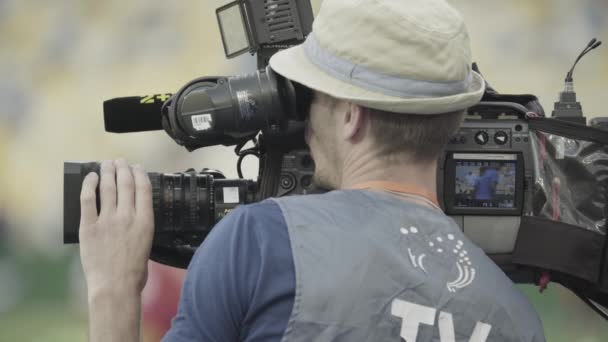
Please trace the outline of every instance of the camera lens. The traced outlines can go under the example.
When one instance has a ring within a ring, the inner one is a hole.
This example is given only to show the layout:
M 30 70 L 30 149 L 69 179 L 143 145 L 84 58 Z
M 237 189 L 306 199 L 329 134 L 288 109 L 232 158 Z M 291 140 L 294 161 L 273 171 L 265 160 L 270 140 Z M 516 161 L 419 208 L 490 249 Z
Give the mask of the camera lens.
M 197 173 L 193 169 L 183 173 L 160 173 L 152 172 L 148 173 L 152 188 L 154 219 L 155 227 L 154 246 L 173 246 L 183 244 L 198 246 L 217 222 L 227 213 L 239 204 L 249 203 L 254 201 L 256 191 L 255 182 L 248 180 L 225 180 L 223 175 L 217 171 L 211 170 Z M 91 172 L 99 173 L 99 162 L 64 162 L 64 243 L 77 243 L 80 217 L 80 194 L 84 177 Z M 224 193 L 233 194 L 227 199 Z M 97 204 L 99 212 L 99 195 Z
M 209 212 L 214 208 L 210 197 L 213 177 L 207 174 L 197 174 L 193 172 L 187 173 L 164 174 L 154 173 L 149 173 L 150 180 L 152 185 L 156 233 L 177 232 L 181 234 L 195 235 L 203 231 L 208 231 L 213 223 L 211 219 L 213 215 Z

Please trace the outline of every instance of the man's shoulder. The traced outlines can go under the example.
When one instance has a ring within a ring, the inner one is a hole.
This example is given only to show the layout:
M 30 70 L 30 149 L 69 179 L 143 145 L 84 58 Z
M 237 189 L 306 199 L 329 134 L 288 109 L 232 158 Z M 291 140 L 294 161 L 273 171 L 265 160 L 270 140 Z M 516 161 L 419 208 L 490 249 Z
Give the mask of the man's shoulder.
M 277 203 L 269 199 L 238 206 L 216 224 L 209 235 L 222 235 L 224 242 L 229 241 L 240 241 L 256 248 L 263 248 L 268 245 L 272 245 L 278 243 L 284 243 L 288 238 L 286 220 L 282 210 Z
M 217 223 L 219 225 L 223 222 L 232 224 L 237 223 L 254 224 L 266 220 L 280 221 L 282 218 L 282 214 L 280 206 L 274 201 L 269 198 L 258 202 L 254 202 L 240 205 L 231 210 L 227 216 Z
M 328 192 L 318 193 L 302 194 L 286 196 L 282 197 L 274 197 L 266 199 L 265 201 L 269 201 L 277 203 L 279 202 L 288 201 L 302 202 L 307 201 L 322 201 L 327 199 L 333 196 L 340 194 L 344 190 L 333 190 Z
M 269 227 L 285 226 L 285 222 L 282 211 L 278 204 L 270 199 L 267 199 L 262 201 L 248 204 L 240 205 L 234 209 L 224 218 L 218 223 L 218 226 L 229 226 L 224 228 L 239 230 L 259 230 L 259 228 L 267 229 Z
M 349 200 L 338 201 L 336 196 L 344 196 L 334 191 L 325 193 L 319 194 L 296 195 L 281 197 L 268 198 L 258 202 L 250 203 L 237 206 L 212 229 L 210 236 L 217 235 L 223 235 L 225 240 L 236 235 L 241 236 L 240 240 L 246 237 L 260 241 L 283 239 L 288 230 L 288 223 L 295 212 L 304 212 L 311 215 L 316 218 L 320 212 L 329 207 L 329 203 L 338 203 L 346 208 L 352 208 L 352 203 L 345 203 Z
M 257 202 L 250 203 L 238 206 L 233 210 L 234 214 L 248 216 L 275 215 L 280 212 L 280 209 L 276 202 L 269 198 L 261 201 Z
M 277 204 L 282 208 L 284 204 L 289 205 L 314 206 L 312 207 L 326 208 L 325 204 L 330 203 L 336 205 L 342 205 L 349 207 L 364 200 L 364 197 L 361 196 L 362 190 L 356 189 L 337 189 L 322 193 L 316 193 L 301 195 L 296 195 L 281 197 L 275 197 L 267 199 L 266 201 L 271 201 Z

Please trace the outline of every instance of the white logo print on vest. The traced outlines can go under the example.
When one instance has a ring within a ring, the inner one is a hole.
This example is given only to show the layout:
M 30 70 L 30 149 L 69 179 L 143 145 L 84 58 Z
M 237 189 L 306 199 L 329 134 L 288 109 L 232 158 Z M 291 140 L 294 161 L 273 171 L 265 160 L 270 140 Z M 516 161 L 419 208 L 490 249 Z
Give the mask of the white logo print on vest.
M 398 299 L 392 301 L 391 314 L 402 319 L 400 335 L 406 342 L 415 342 L 418 334 L 419 324 L 434 325 L 435 319 L 436 309 L 429 307 L 412 303 Z M 440 311 L 438 322 L 440 339 L 441 342 L 455 342 L 455 332 L 452 314 L 448 312 Z M 484 342 L 486 341 L 492 327 L 491 325 L 478 321 L 475 326 L 471 336 L 470 335 L 469 342 Z
M 453 254 L 458 272 L 456 279 L 446 284 L 447 290 L 454 293 L 458 289 L 463 288 L 471 284 L 475 278 L 476 271 L 472 264 L 467 252 L 463 247 L 463 241 L 455 239 L 454 234 L 447 234 L 447 237 L 437 236 L 434 241 L 427 240 L 429 246 L 436 254 L 449 253 Z M 420 268 L 424 273 L 428 273 L 423 263 L 426 254 L 414 255 L 411 249 L 408 247 L 408 254 L 411 262 L 414 268 Z M 418 229 L 410 225 L 409 229 L 401 226 L 400 231 L 403 235 L 414 234 L 418 234 Z

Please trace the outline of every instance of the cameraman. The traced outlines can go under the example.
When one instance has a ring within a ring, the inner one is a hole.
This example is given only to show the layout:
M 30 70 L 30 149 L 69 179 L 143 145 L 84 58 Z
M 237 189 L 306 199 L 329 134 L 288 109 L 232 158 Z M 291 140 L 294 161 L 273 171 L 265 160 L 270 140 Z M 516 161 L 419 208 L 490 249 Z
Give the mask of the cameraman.
M 320 195 L 292 196 L 239 207 L 216 225 L 192 259 L 181 294 L 179 311 L 163 341 L 475 341 L 545 341 L 541 322 L 526 298 L 480 249 L 470 242 L 455 223 L 440 210 L 436 198 L 436 172 L 438 156 L 460 124 L 465 109 L 477 103 L 484 92 L 484 81 L 472 69 L 468 34 L 460 15 L 443 0 L 325 0 L 305 44 L 275 54 L 269 64 L 277 73 L 314 91 L 305 137 L 316 165 L 314 180 L 318 186 L 336 190 Z M 82 189 L 81 255 L 89 292 L 90 338 L 94 341 L 137 341 L 139 332 L 140 294 L 146 279 L 146 267 L 153 231 L 150 184 L 141 167 L 129 167 L 124 160 L 102 163 L 100 188 L 101 214 L 95 212 L 96 175 L 88 175 Z

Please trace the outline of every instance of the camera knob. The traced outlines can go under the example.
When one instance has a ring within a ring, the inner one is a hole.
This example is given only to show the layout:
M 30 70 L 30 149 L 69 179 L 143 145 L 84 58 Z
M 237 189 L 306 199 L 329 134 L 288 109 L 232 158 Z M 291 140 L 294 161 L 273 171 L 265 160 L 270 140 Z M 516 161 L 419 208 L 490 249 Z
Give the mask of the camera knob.
M 479 132 L 475 133 L 474 138 L 475 142 L 480 145 L 484 145 L 488 143 L 489 139 L 489 136 L 487 132 L 483 131 L 477 131 Z
M 495 133 L 494 138 L 494 142 L 499 145 L 503 145 L 507 143 L 508 141 L 508 135 L 506 132 L 502 131 L 499 131 Z
M 281 188 L 288 190 L 291 190 L 294 186 L 295 182 L 294 177 L 288 174 L 282 174 L 280 177 L 280 184 Z

